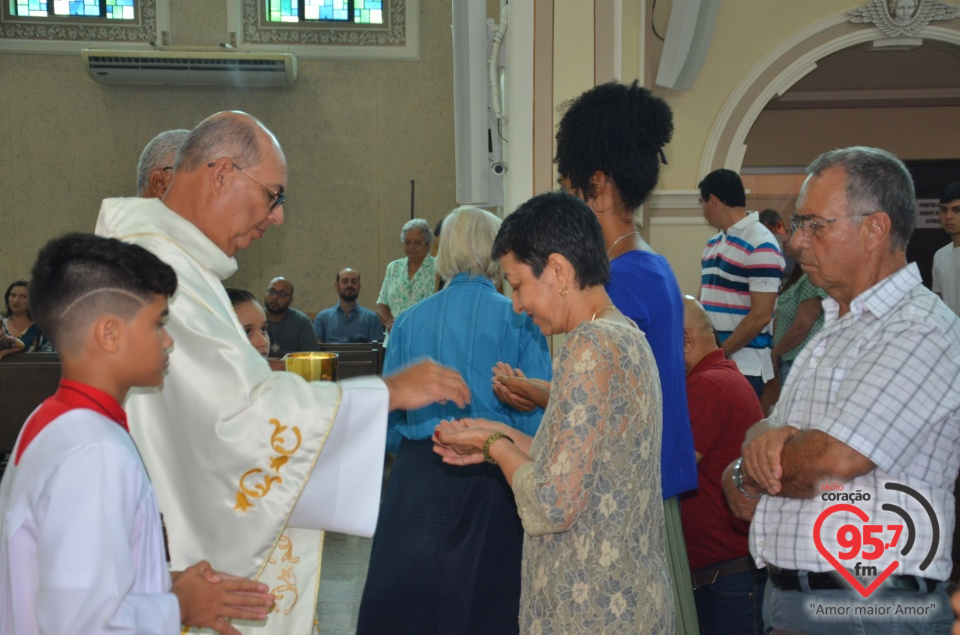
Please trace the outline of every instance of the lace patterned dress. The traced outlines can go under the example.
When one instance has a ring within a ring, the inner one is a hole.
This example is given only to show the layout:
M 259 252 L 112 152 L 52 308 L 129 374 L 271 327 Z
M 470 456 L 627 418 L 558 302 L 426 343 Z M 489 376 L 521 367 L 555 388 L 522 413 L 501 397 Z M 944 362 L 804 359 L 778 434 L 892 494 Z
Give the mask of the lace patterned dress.
M 556 358 L 549 403 L 531 447 L 532 462 L 518 469 L 513 478 L 514 493 L 526 535 L 524 539 L 520 620 L 521 632 L 535 635 L 557 633 L 674 633 L 674 610 L 666 557 L 660 475 L 661 400 L 656 366 L 646 339 L 640 330 L 605 319 L 582 323 L 567 336 Z

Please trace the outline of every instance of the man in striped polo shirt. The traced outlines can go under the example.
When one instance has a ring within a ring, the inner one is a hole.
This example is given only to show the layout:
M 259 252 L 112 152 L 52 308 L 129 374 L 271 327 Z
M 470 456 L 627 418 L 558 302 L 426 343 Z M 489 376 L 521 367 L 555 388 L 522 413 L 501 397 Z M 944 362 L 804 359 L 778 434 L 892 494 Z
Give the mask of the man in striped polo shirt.
M 699 184 L 704 217 L 710 225 L 721 231 L 708 240 L 701 259 L 701 283 L 700 300 L 711 320 L 726 357 L 733 360 L 760 397 L 765 382 L 775 376 L 770 355 L 772 344 L 772 318 L 784 266 L 784 261 L 775 237 L 759 220 L 757 212 L 747 213 L 744 187 L 738 174 L 728 169 L 718 169 L 706 176 Z

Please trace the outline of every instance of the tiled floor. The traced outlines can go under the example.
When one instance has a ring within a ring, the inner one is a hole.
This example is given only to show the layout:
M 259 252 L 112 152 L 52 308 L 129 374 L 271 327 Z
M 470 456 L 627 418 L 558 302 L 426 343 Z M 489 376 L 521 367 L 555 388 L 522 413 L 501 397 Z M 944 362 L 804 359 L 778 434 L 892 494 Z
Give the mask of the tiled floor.
M 321 579 L 317 611 L 321 635 L 353 635 L 356 629 L 357 617 L 363 586 L 365 581 L 372 540 L 368 539 L 327 532 L 325 536 L 323 555 L 321 566 Z

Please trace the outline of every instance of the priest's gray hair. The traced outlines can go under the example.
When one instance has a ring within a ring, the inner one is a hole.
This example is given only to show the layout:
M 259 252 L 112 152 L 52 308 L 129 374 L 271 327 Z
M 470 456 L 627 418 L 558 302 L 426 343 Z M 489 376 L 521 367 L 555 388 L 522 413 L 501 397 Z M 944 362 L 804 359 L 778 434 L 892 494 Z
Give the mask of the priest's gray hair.
M 218 113 L 204 120 L 191 131 L 177 153 L 175 170 L 189 172 L 197 169 L 208 162 L 224 157 L 229 157 L 242 168 L 246 169 L 259 164 L 261 160 L 261 153 L 257 130 L 257 120 L 249 116 L 237 117 L 235 113 Z

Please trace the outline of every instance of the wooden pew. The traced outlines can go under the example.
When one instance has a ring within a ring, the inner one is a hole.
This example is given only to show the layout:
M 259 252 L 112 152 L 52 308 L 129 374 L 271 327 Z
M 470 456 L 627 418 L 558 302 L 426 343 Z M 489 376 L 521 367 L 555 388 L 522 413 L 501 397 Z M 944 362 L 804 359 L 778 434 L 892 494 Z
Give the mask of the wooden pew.
M 371 343 L 347 343 L 343 344 L 325 343 L 320 344 L 320 351 L 338 353 L 338 379 L 344 379 L 354 377 L 372 375 L 380 375 L 382 371 L 383 357 L 383 348 L 380 343 L 375 342 Z
M 338 379 L 344 379 L 361 376 L 378 375 L 382 373 L 384 350 L 380 343 L 375 342 L 371 343 L 347 343 L 343 344 L 325 343 L 319 343 L 320 352 L 330 352 L 338 354 Z M 276 371 L 285 371 L 285 364 L 282 358 L 269 358 L 268 361 L 272 369 Z
M 22 425 L 33 410 L 44 400 L 56 391 L 60 376 L 60 362 L 57 353 L 24 353 L 7 356 L 0 365 L 0 428 L 0 476 L 3 469 L 3 458 L 12 451 Z M 380 343 L 349 343 L 345 344 L 320 344 L 321 351 L 338 353 L 338 370 L 340 379 L 370 375 L 381 375 L 383 359 L 383 348 Z M 277 362 L 277 369 L 282 369 L 282 362 Z
M 0 431 L 0 475 L 3 468 L 3 458 L 12 451 L 21 428 L 26 419 L 39 404 L 56 391 L 60 377 L 60 365 L 59 356 L 55 353 L 21 353 L 7 356 L 0 364 Z

